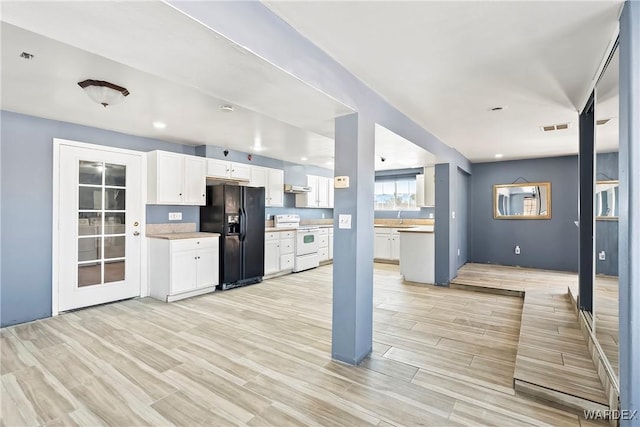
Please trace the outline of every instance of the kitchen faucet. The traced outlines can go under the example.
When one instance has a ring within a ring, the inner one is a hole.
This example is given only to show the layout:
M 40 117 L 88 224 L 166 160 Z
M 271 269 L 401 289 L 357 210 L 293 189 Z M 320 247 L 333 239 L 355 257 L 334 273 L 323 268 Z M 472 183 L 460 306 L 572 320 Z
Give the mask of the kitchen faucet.
M 399 210 L 398 209 L 397 219 L 399 219 L 399 224 L 402 224 L 403 223 L 403 219 L 401 219 L 401 212 L 403 211 Z

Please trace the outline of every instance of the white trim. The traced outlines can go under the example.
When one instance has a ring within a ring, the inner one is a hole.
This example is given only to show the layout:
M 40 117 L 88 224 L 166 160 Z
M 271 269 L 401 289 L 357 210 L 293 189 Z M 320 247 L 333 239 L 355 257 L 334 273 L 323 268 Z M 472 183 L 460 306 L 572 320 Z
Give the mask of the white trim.
M 576 106 L 578 113 L 581 113 L 590 97 L 592 93 L 595 89 L 599 80 L 603 73 L 605 65 L 612 54 L 613 48 L 617 39 L 619 35 L 619 23 L 617 23 L 615 29 L 603 54 L 603 56 L 589 84 L 587 92 L 584 96 L 581 103 Z M 620 9 L 619 15 L 622 11 L 623 4 Z
M 140 221 L 141 236 L 144 240 L 140 245 L 140 275 L 139 279 L 140 287 L 139 297 L 149 296 L 147 248 L 146 241 L 146 206 L 147 170 L 146 153 L 133 150 L 69 140 L 57 138 L 53 138 L 53 175 L 52 179 L 53 189 L 52 214 L 52 282 L 51 286 L 52 296 L 52 316 L 57 316 L 59 312 L 59 283 L 58 279 L 59 247 L 59 209 L 60 181 L 59 177 L 60 147 L 65 146 L 133 155 L 140 158 L 140 179 L 141 187 L 140 208 L 141 216 Z

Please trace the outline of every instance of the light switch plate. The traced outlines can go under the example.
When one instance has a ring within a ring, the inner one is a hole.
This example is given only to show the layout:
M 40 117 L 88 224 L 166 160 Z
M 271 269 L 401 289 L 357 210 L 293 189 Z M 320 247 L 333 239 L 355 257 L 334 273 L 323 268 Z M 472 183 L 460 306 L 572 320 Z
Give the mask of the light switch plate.
M 182 212 L 170 212 L 168 216 L 168 219 L 171 221 L 182 220 Z
M 348 214 L 340 214 L 339 217 L 339 229 L 351 229 L 351 223 L 352 215 Z

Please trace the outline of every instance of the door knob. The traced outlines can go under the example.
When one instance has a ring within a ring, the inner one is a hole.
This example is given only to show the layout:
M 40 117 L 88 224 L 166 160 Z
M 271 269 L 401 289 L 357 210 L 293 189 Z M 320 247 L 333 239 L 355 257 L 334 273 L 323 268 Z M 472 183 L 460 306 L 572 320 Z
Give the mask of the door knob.
M 141 234 L 137 231 L 136 231 L 132 234 L 135 236 L 139 236 Z

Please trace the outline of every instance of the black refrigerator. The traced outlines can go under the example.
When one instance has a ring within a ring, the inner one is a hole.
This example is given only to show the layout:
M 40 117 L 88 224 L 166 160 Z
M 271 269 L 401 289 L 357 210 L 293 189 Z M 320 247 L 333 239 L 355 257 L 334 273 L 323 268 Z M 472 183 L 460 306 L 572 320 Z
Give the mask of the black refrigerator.
M 220 184 L 207 186 L 206 199 L 206 206 L 200 206 L 200 231 L 220 233 L 219 287 L 223 290 L 231 288 L 260 282 L 264 274 L 265 202 L 265 189 L 261 187 L 247 187 L 235 185 Z

